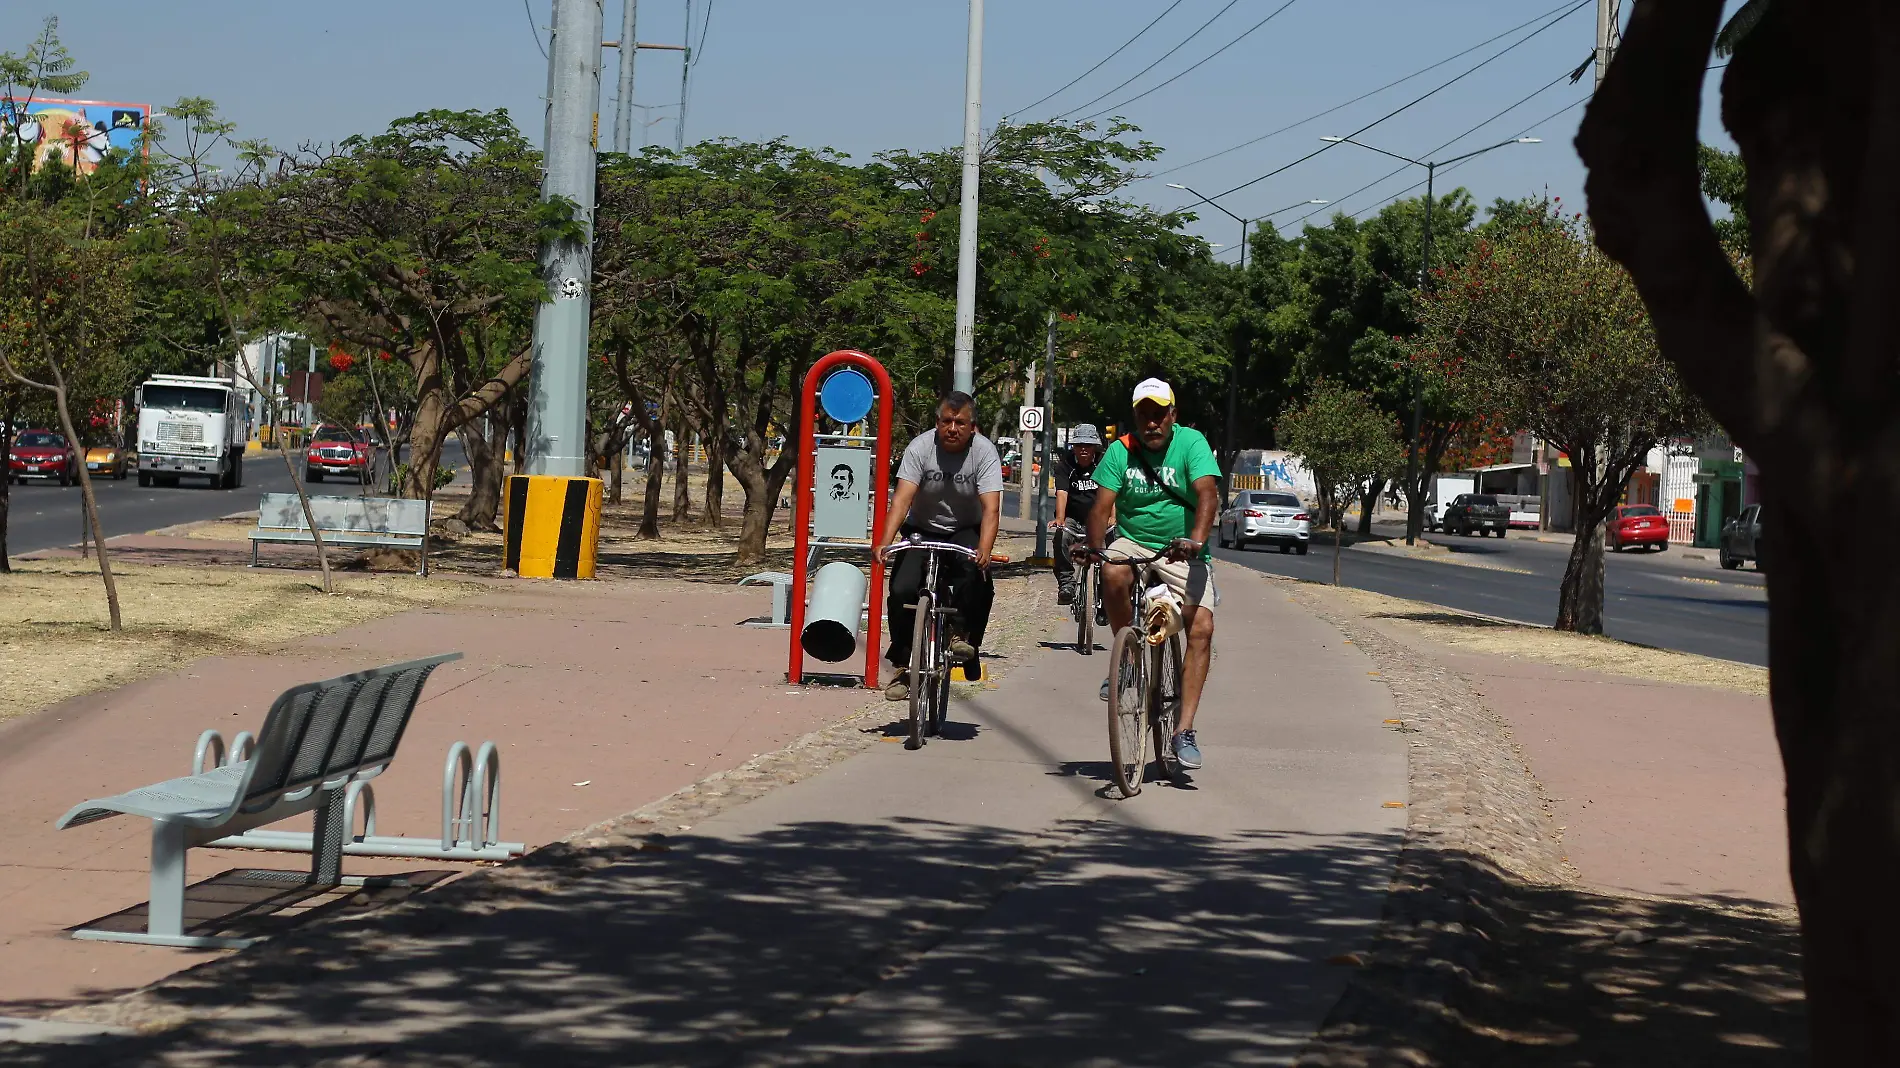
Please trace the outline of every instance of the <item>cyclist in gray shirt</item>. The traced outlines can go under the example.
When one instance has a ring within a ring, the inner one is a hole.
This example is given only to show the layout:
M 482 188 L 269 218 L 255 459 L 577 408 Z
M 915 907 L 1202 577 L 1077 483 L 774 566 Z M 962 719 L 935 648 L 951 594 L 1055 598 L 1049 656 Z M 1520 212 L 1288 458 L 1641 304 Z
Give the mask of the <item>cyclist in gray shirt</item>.
M 993 443 L 977 431 L 973 399 L 967 394 L 951 391 L 939 404 L 935 429 L 916 436 L 905 450 L 898 466 L 896 488 L 880 544 L 888 546 L 918 532 L 928 539 L 953 542 L 976 550 L 977 563 L 949 553 L 940 554 L 939 575 L 948 588 L 947 602 L 958 610 L 952 621 L 951 656 L 960 662 L 975 663 L 995 594 L 987 571 L 999 524 L 1003 481 L 1000 456 Z M 923 578 L 926 553 L 900 553 L 890 576 L 887 615 L 890 644 L 886 659 L 901 670 L 885 691 L 888 700 L 908 701 L 911 648 L 913 609 Z

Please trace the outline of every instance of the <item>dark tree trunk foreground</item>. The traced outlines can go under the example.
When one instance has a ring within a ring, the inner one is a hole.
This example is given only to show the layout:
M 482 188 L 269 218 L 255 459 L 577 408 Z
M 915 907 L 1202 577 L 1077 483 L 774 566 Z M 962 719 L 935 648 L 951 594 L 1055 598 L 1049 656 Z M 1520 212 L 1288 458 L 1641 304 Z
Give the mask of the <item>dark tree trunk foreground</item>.
M 1723 76 L 1723 118 L 1746 163 L 1753 292 L 1739 278 L 1714 233 L 1700 190 L 1696 156 L 1702 87 L 1723 0 L 1637 3 L 1620 52 L 1591 106 L 1576 143 L 1589 170 L 1587 193 L 1599 245 L 1628 267 L 1650 311 L 1663 352 L 1762 471 L 1765 535 L 1776 554 L 1768 569 L 1770 694 L 1785 774 L 1791 873 L 1800 915 L 1814 1065 L 1900 1065 L 1900 913 L 1891 904 L 1900 869 L 1900 571 L 1891 565 L 1888 539 L 1900 526 L 1900 344 L 1892 315 L 1900 268 L 1900 21 L 1891 5 L 1862 0 L 1775 1 L 1739 45 Z

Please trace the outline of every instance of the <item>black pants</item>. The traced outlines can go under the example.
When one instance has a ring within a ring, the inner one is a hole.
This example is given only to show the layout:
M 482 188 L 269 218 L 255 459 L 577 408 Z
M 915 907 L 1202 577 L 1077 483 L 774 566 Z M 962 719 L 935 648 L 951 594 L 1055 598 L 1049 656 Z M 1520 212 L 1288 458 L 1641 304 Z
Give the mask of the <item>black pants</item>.
M 966 557 L 945 553 L 939 555 L 939 590 L 961 618 L 953 624 L 973 646 L 981 646 L 993 602 L 994 588 L 991 579 Z M 928 553 L 919 552 L 900 552 L 889 576 L 887 614 L 889 637 L 888 662 L 900 667 L 909 666 L 914 623 L 914 605 L 924 582 Z M 904 525 L 901 534 L 921 533 L 926 540 L 945 541 L 976 549 L 980 531 L 971 527 L 949 534 Z
M 1052 548 L 1052 568 L 1059 581 L 1066 581 L 1074 575 L 1076 566 L 1069 556 L 1069 549 L 1076 544 L 1087 545 L 1086 537 L 1075 537 L 1063 526 L 1059 526 L 1053 531 Z

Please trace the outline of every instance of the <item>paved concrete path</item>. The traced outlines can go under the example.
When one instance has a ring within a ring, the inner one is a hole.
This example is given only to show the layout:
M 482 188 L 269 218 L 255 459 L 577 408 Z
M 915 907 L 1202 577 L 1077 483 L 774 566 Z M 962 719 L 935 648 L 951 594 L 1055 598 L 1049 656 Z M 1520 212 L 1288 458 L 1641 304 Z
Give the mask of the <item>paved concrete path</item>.
M 1107 660 L 1051 643 L 1015 665 L 1000 686 L 955 704 L 946 736 L 917 753 L 886 744 L 655 841 L 631 825 L 426 896 L 422 907 L 366 916 L 178 976 L 142 996 L 148 1018 L 193 1020 L 178 1029 L 86 1050 L 13 1047 L 10 1063 L 147 1065 L 941 1064 L 1152 1065 L 1289 1063 L 1338 997 L 1351 972 L 1334 959 L 1371 941 L 1405 823 L 1406 754 L 1384 690 L 1366 659 L 1264 578 L 1237 574 L 1227 584 L 1219 650 L 1202 717 L 1207 766 L 1187 789 L 1153 785 L 1132 801 L 1110 799 L 1104 708 L 1094 694 Z

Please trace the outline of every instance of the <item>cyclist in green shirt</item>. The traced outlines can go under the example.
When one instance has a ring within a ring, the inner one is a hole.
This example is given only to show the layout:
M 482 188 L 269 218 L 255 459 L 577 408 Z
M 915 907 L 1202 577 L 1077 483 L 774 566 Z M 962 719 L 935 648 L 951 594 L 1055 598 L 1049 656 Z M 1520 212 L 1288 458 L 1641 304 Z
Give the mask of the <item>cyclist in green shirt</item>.
M 1149 556 L 1166 549 L 1170 560 L 1159 568 L 1160 575 L 1181 601 L 1183 630 L 1186 636 L 1181 707 L 1173 745 L 1181 766 L 1195 770 L 1203 765 L 1194 721 L 1210 662 L 1214 629 L 1213 608 L 1217 601 L 1207 543 L 1219 509 L 1218 464 L 1205 436 L 1191 428 L 1178 426 L 1174 394 L 1168 383 L 1150 378 L 1135 387 L 1133 432 L 1112 442 L 1093 473 L 1099 489 L 1088 522 L 1090 546 L 1100 550 L 1111 524 L 1119 529 L 1119 537 L 1108 549 L 1117 556 Z M 1112 631 L 1131 624 L 1133 567 L 1103 562 L 1102 575 L 1104 601 Z M 1110 687 L 1105 679 L 1100 695 L 1106 701 Z

